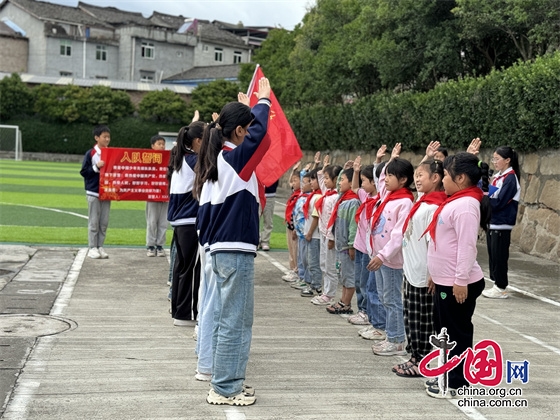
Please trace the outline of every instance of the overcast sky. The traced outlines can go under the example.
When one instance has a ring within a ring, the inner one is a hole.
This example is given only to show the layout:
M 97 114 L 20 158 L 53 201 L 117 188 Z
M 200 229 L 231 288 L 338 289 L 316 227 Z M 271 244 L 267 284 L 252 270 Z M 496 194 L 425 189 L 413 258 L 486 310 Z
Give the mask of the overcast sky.
M 150 16 L 154 10 L 159 12 L 188 17 L 210 20 L 219 20 L 235 24 L 241 21 L 247 26 L 280 26 L 286 29 L 293 29 L 296 24 L 300 23 L 309 5 L 315 4 L 315 0 L 177 0 L 173 1 L 169 0 L 83 0 L 84 3 L 105 7 L 112 6 L 125 11 L 140 12 L 146 17 Z M 79 0 L 48 0 L 48 2 L 61 4 L 76 7 Z

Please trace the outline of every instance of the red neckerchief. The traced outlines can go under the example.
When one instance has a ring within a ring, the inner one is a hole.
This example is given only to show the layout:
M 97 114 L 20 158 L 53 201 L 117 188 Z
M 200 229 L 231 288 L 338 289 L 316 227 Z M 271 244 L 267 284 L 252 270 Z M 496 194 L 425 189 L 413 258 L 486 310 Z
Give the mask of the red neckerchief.
M 355 219 L 356 223 L 360 223 L 359 222 L 361 216 L 361 214 L 365 209 L 366 220 L 369 220 L 371 218 L 373 211 L 375 205 L 379 199 L 379 193 L 374 197 L 367 197 L 365 201 L 361 203 L 359 207 L 356 212 Z
M 424 233 L 422 235 L 423 237 L 428 231 L 435 247 L 435 234 L 439 216 L 445 206 L 450 202 L 460 198 L 467 197 L 472 197 L 476 199 L 480 202 L 483 197 L 483 192 L 478 186 L 472 186 L 465 189 L 459 191 L 454 194 L 446 199 L 438 208 L 435 212 L 431 221 Z
M 354 192 L 350 189 L 349 189 L 338 199 L 333 209 L 331 216 L 327 225 L 327 229 L 333 226 L 336 220 L 337 216 L 337 212 L 340 204 L 345 201 L 353 199 L 358 199 L 359 201 L 359 196 Z
M 511 174 L 515 175 L 515 172 L 512 170 L 505 173 L 504 173 L 499 176 L 498 176 L 492 180 L 491 185 L 496 186 L 498 181 L 502 179 L 504 179 Z
M 287 201 L 285 213 L 285 219 L 286 223 L 290 223 L 294 207 L 301 193 L 300 189 L 294 191 L 293 192 Z
M 412 193 L 409 189 L 403 187 L 395 191 L 390 192 L 376 209 L 373 215 L 371 224 L 372 228 L 373 232 L 378 221 L 387 203 L 398 199 L 407 198 L 413 201 L 414 197 Z
M 435 191 L 429 193 L 423 194 L 419 200 L 414 204 L 411 210 L 404 223 L 402 232 L 405 233 L 407 229 L 409 222 L 412 218 L 416 211 L 418 210 L 422 203 L 431 204 L 441 205 L 447 198 L 447 196 L 444 191 Z
M 310 203 L 314 195 L 321 191 L 319 189 L 311 191 L 311 192 L 307 198 L 306 202 L 304 203 L 303 208 L 304 218 L 308 220 Z
M 337 192 L 337 191 L 333 189 L 329 189 L 316 201 L 315 205 L 315 209 L 320 213 L 322 213 L 323 206 L 324 200 L 326 197 L 331 196 L 338 193 Z

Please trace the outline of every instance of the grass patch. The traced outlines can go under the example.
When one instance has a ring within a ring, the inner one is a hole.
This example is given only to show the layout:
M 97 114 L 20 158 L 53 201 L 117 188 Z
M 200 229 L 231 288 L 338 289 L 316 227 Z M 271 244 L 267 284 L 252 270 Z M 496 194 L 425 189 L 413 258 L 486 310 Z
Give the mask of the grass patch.
M 87 201 L 83 185 L 83 179 L 79 173 L 81 164 L 71 163 L 0 160 L 0 241 L 6 243 L 19 243 L 31 245 L 51 244 L 62 245 L 87 246 L 87 211 Z M 145 202 L 133 201 L 113 201 L 111 205 L 110 218 L 105 245 L 110 246 L 145 246 L 146 227 L 145 214 Z M 270 246 L 274 249 L 287 249 L 284 223 L 282 217 L 274 216 Z M 167 246 L 171 243 L 173 231 L 169 228 L 167 234 Z

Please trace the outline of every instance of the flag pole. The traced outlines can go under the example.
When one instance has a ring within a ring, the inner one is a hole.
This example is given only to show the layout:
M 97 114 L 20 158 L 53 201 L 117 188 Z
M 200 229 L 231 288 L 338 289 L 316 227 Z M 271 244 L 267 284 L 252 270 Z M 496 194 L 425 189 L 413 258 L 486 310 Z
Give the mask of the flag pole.
M 256 64 L 256 65 L 253 76 L 252 77 L 247 93 L 247 95 L 249 95 L 252 89 L 255 82 L 256 82 L 255 79 L 257 71 L 260 66 L 260 64 Z

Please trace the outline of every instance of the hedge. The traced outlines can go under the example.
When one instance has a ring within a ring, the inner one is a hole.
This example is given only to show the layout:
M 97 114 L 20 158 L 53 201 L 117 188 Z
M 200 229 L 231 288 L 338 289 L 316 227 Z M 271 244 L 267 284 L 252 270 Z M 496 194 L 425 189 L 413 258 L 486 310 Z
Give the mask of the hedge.
M 384 144 L 403 143 L 403 147 L 409 150 L 422 150 L 430 140 L 438 140 L 446 147 L 452 149 L 464 149 L 474 137 L 481 137 L 485 147 L 508 145 L 520 151 L 529 151 L 550 147 L 556 148 L 560 146 L 560 52 L 537 58 L 534 62 L 521 62 L 505 70 L 493 72 L 485 77 L 477 78 L 470 77 L 438 84 L 433 90 L 425 93 L 381 93 L 360 99 L 351 104 L 332 106 L 318 105 L 303 109 L 287 110 L 286 113 L 303 150 L 369 150 Z
M 5 121 L 1 124 L 10 125 L 18 125 L 22 133 L 23 152 L 38 152 L 72 154 L 82 154 L 94 145 L 94 141 L 92 131 L 94 126 L 86 123 L 58 123 L 42 121 L 38 118 L 32 117 L 24 117 Z M 111 147 L 150 148 L 150 138 L 160 131 L 177 132 L 182 125 L 149 122 L 133 117 L 119 119 L 109 125 L 111 132 Z

